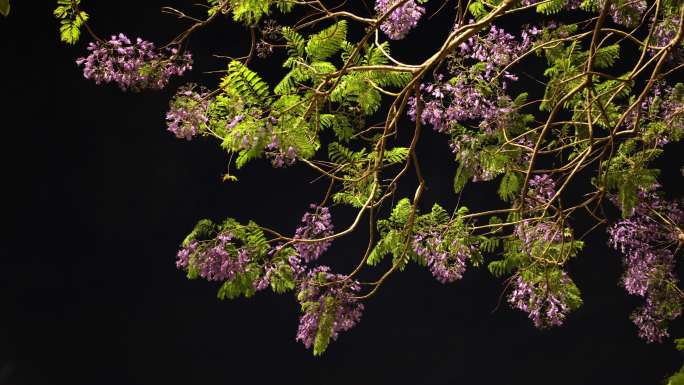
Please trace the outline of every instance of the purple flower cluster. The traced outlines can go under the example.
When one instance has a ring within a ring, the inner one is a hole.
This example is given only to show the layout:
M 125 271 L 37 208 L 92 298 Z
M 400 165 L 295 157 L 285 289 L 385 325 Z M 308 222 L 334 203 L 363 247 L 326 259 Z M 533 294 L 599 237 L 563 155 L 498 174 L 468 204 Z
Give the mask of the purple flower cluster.
M 547 279 L 543 278 L 530 283 L 521 276 L 518 276 L 513 283 L 513 289 L 508 298 L 509 304 L 514 308 L 526 312 L 537 328 L 544 328 L 552 326 L 561 326 L 567 314 L 572 308 L 566 289 L 567 286 L 574 286 L 571 280 L 565 272 L 561 272 L 557 282 L 551 282 Z
M 625 122 L 626 129 L 636 129 L 642 133 L 644 140 L 658 147 L 662 147 L 672 141 L 684 136 L 684 104 L 682 100 L 677 98 L 677 93 L 674 89 L 659 82 L 654 85 L 647 96 L 638 107 L 631 110 L 627 116 Z M 652 130 L 652 123 L 658 123 L 660 122 L 664 123 L 665 130 Z
M 76 62 L 79 66 L 84 65 L 84 77 L 93 80 L 98 84 L 114 82 L 123 90 L 163 89 L 173 75 L 181 75 L 192 68 L 192 58 L 189 52 L 181 53 L 175 48 L 160 50 L 156 48 L 153 43 L 138 38 L 134 43 L 123 34 L 113 35 L 109 41 L 103 43 L 98 41 L 89 43 L 87 49 L 91 53 L 86 57 L 81 57 Z
M 423 107 L 421 114 L 421 123 L 430 124 L 437 132 L 446 133 L 451 129 L 450 123 L 478 120 L 482 121 L 481 126 L 489 132 L 499 117 L 511 111 L 510 107 L 499 105 L 508 103 L 501 103 L 502 99 L 510 100 L 506 95 L 485 95 L 477 86 L 462 79 L 452 83 L 443 81 L 441 74 L 435 83 L 421 84 L 420 88 Z M 408 114 L 414 122 L 416 118 L 416 102 L 415 97 L 410 97 Z
M 176 264 L 178 268 L 186 270 L 192 267 L 197 272 L 199 276 L 209 281 L 229 281 L 234 279 L 237 274 L 245 272 L 246 266 L 251 260 L 249 252 L 244 248 L 239 248 L 234 256 L 230 254 L 228 246 L 231 242 L 233 235 L 229 233 L 221 233 L 214 240 L 203 245 L 195 241 L 191 242 L 188 246 L 183 248 L 178 252 Z
M 381 25 L 380 28 L 391 40 L 402 40 L 416 25 L 425 12 L 425 8 L 417 5 L 415 0 L 376 0 L 375 9 L 378 15 L 383 15 L 388 12 L 390 8 L 395 5 L 400 1 L 405 2 L 393 10 Z
M 632 319 L 639 328 L 639 336 L 650 342 L 659 341 L 667 335 L 667 322 L 677 317 L 681 312 L 683 299 L 673 290 L 677 283 L 674 255 L 670 248 L 679 246 L 684 242 L 684 236 L 680 227 L 684 222 L 684 210 L 681 202 L 669 202 L 662 199 L 654 190 L 647 191 L 641 190 L 639 194 L 639 202 L 635 208 L 632 216 L 616 223 L 609 228 L 609 244 L 623 254 L 623 263 L 625 270 L 622 279 L 622 284 L 628 293 L 646 298 L 646 304 L 632 314 Z
M 671 14 L 673 15 L 666 16 L 656 24 L 652 40 L 651 45 L 662 48 L 668 45 L 675 37 L 679 28 L 679 25 L 681 21 L 677 14 Z M 671 61 L 676 60 L 681 60 L 684 56 L 684 47 L 682 47 L 682 41 L 667 54 L 668 55 L 667 59 Z M 653 49 L 649 51 L 652 54 L 658 53 L 657 49 Z
M 274 135 L 271 140 L 271 141 L 266 147 L 266 154 L 268 158 L 271 158 L 271 162 L 273 166 L 279 168 L 293 165 L 297 158 L 297 153 L 296 149 L 292 146 L 288 146 L 284 150 L 281 145 L 280 141 L 277 136 Z
M 534 37 L 540 34 L 541 30 L 534 26 L 524 29 L 521 33 L 521 40 L 516 39 L 516 37 L 493 25 L 492 25 L 487 35 L 481 37 L 477 35 L 471 37 L 466 41 L 460 44 L 460 57 L 464 59 L 472 59 L 485 64 L 484 73 L 480 75 L 483 80 L 491 80 L 497 73 L 501 69 L 512 62 L 530 49 L 532 45 Z M 503 79 L 509 79 L 514 81 L 518 78 L 513 74 L 506 71 L 502 72 Z M 501 87 L 506 88 L 506 82 L 504 81 Z
M 526 206 L 530 209 L 540 208 L 539 206 L 547 204 L 551 198 L 556 194 L 555 181 L 547 174 L 543 174 L 541 175 L 536 175 L 529 180 L 528 185 L 529 183 L 528 195 L 526 199 Z
M 479 126 L 487 133 L 492 133 L 496 127 L 507 125 L 508 117 L 512 110 L 510 97 L 503 93 L 506 87 L 507 81 L 515 81 L 518 77 L 502 69 L 524 53 L 531 47 L 533 38 L 541 32 L 534 26 L 522 32 L 520 41 L 503 30 L 493 26 L 485 37 L 473 36 L 459 46 L 460 55 L 453 58 L 449 71 L 458 76 L 447 82 L 443 81 L 443 75 L 438 75 L 433 83 L 421 84 L 421 100 L 423 104 L 421 119 L 422 123 L 432 125 L 435 130 L 442 133 L 451 131 L 451 122 L 480 121 Z M 416 117 L 416 101 L 413 96 L 409 101 L 408 115 L 415 121 Z M 491 82 L 500 72 L 502 80 L 500 87 Z M 491 90 L 483 90 L 483 84 L 490 83 Z M 473 65 L 473 61 L 484 64 L 484 66 Z
M 432 274 L 438 281 L 444 284 L 454 282 L 461 279 L 466 269 L 466 261 L 471 257 L 472 249 L 467 246 L 454 241 L 446 246 L 442 234 L 437 231 L 429 231 L 415 234 L 412 242 L 412 246 L 415 253 L 425 259 Z
M 208 120 L 207 114 L 210 102 L 207 98 L 207 92 L 203 90 L 196 91 L 197 87 L 193 84 L 188 84 L 180 88 L 170 103 L 170 108 L 166 115 L 167 125 L 167 129 L 179 138 L 183 138 L 190 140 L 207 124 Z
M 331 219 L 331 215 L 328 208 L 311 204 L 310 206 L 313 211 L 305 213 L 301 221 L 302 223 L 295 231 L 294 240 L 313 240 L 330 236 L 333 234 L 333 225 Z M 312 242 L 295 242 L 294 247 L 298 252 L 300 257 L 307 263 L 317 260 L 330 246 L 332 240 Z
M 647 8 L 647 2 L 643 0 L 628 0 L 619 7 L 614 3 L 611 3 L 609 12 L 613 22 L 629 27 L 633 27 L 638 24 L 643 14 Z
M 472 180 L 474 182 L 485 181 L 491 181 L 496 175 L 492 172 L 484 168 L 480 160 L 481 141 L 476 137 L 467 133 L 454 136 L 450 142 L 450 146 L 456 158 L 464 168 L 471 171 L 473 175 Z
M 550 243 L 559 243 L 563 241 L 563 230 L 556 223 L 545 221 L 534 223 L 530 220 L 526 220 L 514 226 L 513 235 L 517 237 L 522 243 L 522 250 L 529 255 L 536 255 L 545 251 Z
M 302 342 L 306 348 L 311 348 L 315 341 L 325 312 L 329 311 L 334 318 L 330 338 L 336 340 L 340 332 L 347 331 L 354 327 L 361 318 L 364 306 L 354 298 L 354 294 L 360 291 L 360 284 L 355 281 L 349 282 L 346 276 L 331 273 L 327 266 L 318 266 L 310 271 L 301 284 L 299 290 L 299 300 L 305 313 L 300 318 L 296 340 Z M 326 304 L 326 298 L 332 302 L 332 312 L 330 304 Z

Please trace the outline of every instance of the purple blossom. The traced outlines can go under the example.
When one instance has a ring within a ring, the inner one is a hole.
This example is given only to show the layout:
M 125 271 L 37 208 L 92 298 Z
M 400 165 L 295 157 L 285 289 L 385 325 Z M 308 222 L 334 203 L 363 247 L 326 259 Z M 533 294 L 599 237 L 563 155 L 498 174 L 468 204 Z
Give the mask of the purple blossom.
M 196 271 L 199 276 L 209 281 L 229 281 L 234 279 L 237 274 L 246 272 L 247 264 L 252 261 L 248 250 L 244 248 L 240 248 L 232 254 L 230 250 L 235 248 L 228 247 L 233 238 L 232 234 L 224 232 L 220 234 L 213 240 L 201 244 L 195 241 L 191 242 L 188 246 L 183 248 L 178 253 L 176 267 L 186 270 L 191 268 Z
M 678 14 L 665 15 L 657 24 L 656 23 L 650 46 L 658 47 L 649 50 L 649 54 L 653 55 L 659 52 L 671 42 L 676 36 L 681 20 Z M 675 45 L 671 51 L 667 53 L 667 60 L 671 62 L 680 62 L 684 56 L 684 48 L 681 42 Z
M 511 112 L 510 107 L 500 105 L 503 100 L 510 101 L 507 96 L 485 95 L 478 87 L 463 80 L 459 80 L 452 83 L 443 83 L 439 77 L 436 83 L 428 84 L 421 84 L 421 97 L 423 105 L 421 116 L 422 123 L 432 125 L 435 130 L 442 133 L 447 133 L 451 128 L 451 123 L 479 120 L 485 131 L 491 132 L 497 121 L 502 115 Z M 416 110 L 416 102 L 415 97 L 410 97 L 408 103 L 409 107 L 408 114 L 412 120 L 415 120 Z
M 432 274 L 438 281 L 444 284 L 454 282 L 461 279 L 466 269 L 466 261 L 471 258 L 472 248 L 454 241 L 447 245 L 443 239 L 443 234 L 437 231 L 429 231 L 427 232 L 420 232 L 414 235 L 412 245 L 414 252 L 421 257 L 425 259 Z
M 669 294 L 662 287 L 659 293 L 655 292 L 647 297 L 644 305 L 635 310 L 631 315 L 631 319 L 637 327 L 639 337 L 650 343 L 656 342 L 660 342 L 665 338 L 669 336 L 668 327 L 668 322 L 676 318 L 681 314 L 682 308 L 681 302 L 677 300 L 677 294 Z
M 568 312 L 573 308 L 568 293 L 568 287 L 574 287 L 574 283 L 564 271 L 561 271 L 557 278 L 542 277 L 532 282 L 530 282 L 519 275 L 513 282 L 513 289 L 508 298 L 508 302 L 514 308 L 526 312 L 537 328 L 546 328 L 552 326 L 561 326 Z
M 416 25 L 425 12 L 425 8 L 417 5 L 415 0 L 376 0 L 375 9 L 379 16 L 383 15 L 388 12 L 390 8 L 395 5 L 400 1 L 405 1 L 402 5 L 394 9 L 381 25 L 380 28 L 391 40 L 402 40 Z
M 650 342 L 659 341 L 667 335 L 667 323 L 681 314 L 682 300 L 673 288 L 677 283 L 674 254 L 671 249 L 680 246 L 684 237 L 680 227 L 684 222 L 684 212 L 681 201 L 668 202 L 662 199 L 655 191 L 657 185 L 650 190 L 642 190 L 638 192 L 638 203 L 629 218 L 618 221 L 608 229 L 610 245 L 623 254 L 623 265 L 625 269 L 622 279 L 622 285 L 628 293 L 646 298 L 646 304 L 633 313 L 632 319 L 639 329 L 639 336 Z
M 195 252 L 197 250 L 198 244 L 196 241 L 191 241 L 187 246 L 180 249 L 177 254 L 177 259 L 176 264 L 177 268 L 182 269 L 187 269 L 190 262 L 190 258 Z
M 462 134 L 454 137 L 450 142 L 450 146 L 457 159 L 464 169 L 470 170 L 473 175 L 472 182 L 487 181 L 492 180 L 496 175 L 492 172 L 484 168 L 480 160 L 480 153 L 481 143 L 478 137 L 468 134 Z
M 485 64 L 484 73 L 481 75 L 484 80 L 491 80 L 498 71 L 512 62 L 530 49 L 532 45 L 534 37 L 540 34 L 541 30 L 534 26 L 523 29 L 520 42 L 516 37 L 493 25 L 492 25 L 486 36 L 480 36 L 476 35 L 471 37 L 459 45 L 460 57 L 464 59 L 472 59 Z M 505 71 L 504 76 L 512 80 L 518 80 L 515 76 Z
M 134 43 L 123 34 L 112 36 L 110 40 L 104 43 L 98 41 L 89 43 L 87 49 L 91 53 L 86 57 L 81 57 L 76 62 L 79 66 L 84 65 L 84 77 L 93 80 L 98 84 L 114 82 L 123 90 L 129 90 L 138 91 L 146 89 L 161 89 L 165 87 L 171 77 L 175 75 L 179 76 L 192 68 L 192 55 L 188 52 L 180 53 L 177 48 L 156 49 L 153 43 L 138 38 Z
M 196 85 L 192 84 L 188 84 L 180 88 L 170 103 L 169 111 L 166 113 L 167 126 L 168 131 L 172 132 L 176 137 L 190 140 L 207 124 L 208 120 L 207 114 L 209 106 L 209 100 L 207 100 L 207 92 L 203 90 L 196 91 Z
M 244 120 L 245 116 L 244 114 L 239 114 L 235 116 L 227 123 L 226 127 L 228 130 L 232 130 L 238 124 Z
M 562 243 L 564 238 L 563 230 L 555 223 L 547 221 L 535 222 L 529 220 L 525 220 L 514 226 L 513 235 L 521 241 L 522 245 L 522 251 L 531 256 L 537 256 L 543 253 L 547 250 L 550 243 Z
M 536 175 L 531 178 L 528 183 L 529 184 L 528 195 L 526 199 L 526 206 L 530 209 L 538 208 L 543 205 L 547 204 L 556 193 L 555 182 L 548 174 L 543 174 L 541 175 Z
M 356 281 L 351 281 L 345 276 L 331 273 L 328 266 L 318 266 L 310 271 L 300 285 L 298 298 L 302 306 L 304 314 L 300 317 L 296 340 L 302 342 L 306 348 L 311 348 L 314 344 L 316 337 L 319 332 L 320 322 L 326 311 L 332 311 L 329 315 L 334 316 L 330 338 L 336 340 L 340 332 L 347 331 L 354 327 L 360 320 L 365 307 L 354 298 L 354 294 L 360 291 L 360 284 Z M 325 304 L 328 297 L 329 304 Z
M 331 236 L 333 233 L 333 226 L 330 213 L 328 207 L 321 207 L 311 203 L 310 208 L 314 211 L 305 213 L 301 220 L 302 224 L 295 230 L 294 240 L 313 240 Z M 294 247 L 298 252 L 300 257 L 307 263 L 314 261 L 328 249 L 332 241 L 327 239 L 326 241 L 310 242 L 295 242 Z
M 271 162 L 274 167 L 281 168 L 285 166 L 290 166 L 294 164 L 297 158 L 297 152 L 295 148 L 290 145 L 285 148 L 282 146 L 280 141 L 277 136 L 273 135 L 270 143 L 266 147 L 266 157 L 271 158 Z
M 621 24 L 628 27 L 633 27 L 638 24 L 643 14 L 647 8 L 647 2 L 643 0 L 630 0 L 625 2 L 618 7 L 616 3 L 611 3 L 610 6 L 609 13 L 613 21 L 617 24 Z
M 437 75 L 434 83 L 420 84 L 422 106 L 421 121 L 425 124 L 431 124 L 436 131 L 444 133 L 451 132 L 453 123 L 469 121 L 478 121 L 481 129 L 488 134 L 494 133 L 495 128 L 510 125 L 511 98 L 503 92 L 507 87 L 508 81 L 516 81 L 517 77 L 504 68 L 532 48 L 533 40 L 542 32 L 536 27 L 526 28 L 521 34 L 520 40 L 493 25 L 485 36 L 474 35 L 459 45 L 459 54 L 453 56 L 448 70 L 456 76 L 446 83 L 443 75 Z M 408 103 L 408 114 L 414 122 L 416 118 L 416 98 L 410 97 Z
M 681 91 L 665 85 L 661 82 L 657 82 L 652 87 L 647 97 L 643 99 L 640 105 L 629 111 L 625 120 L 625 128 L 630 130 L 635 129 L 641 133 L 645 142 L 652 144 L 658 147 L 662 147 L 674 140 L 677 140 L 684 135 L 684 100 L 677 96 L 681 95 Z M 665 130 L 655 130 L 651 128 L 662 126 L 657 123 L 664 123 Z

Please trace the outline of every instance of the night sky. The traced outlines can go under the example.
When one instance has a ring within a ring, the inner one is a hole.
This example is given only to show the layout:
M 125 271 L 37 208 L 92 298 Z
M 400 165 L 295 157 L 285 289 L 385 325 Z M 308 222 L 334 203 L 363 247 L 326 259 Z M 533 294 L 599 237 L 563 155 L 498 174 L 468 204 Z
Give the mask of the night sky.
M 175 80 L 162 92 L 124 93 L 114 86 L 98 86 L 84 79 L 73 61 L 86 52 L 87 36 L 73 48 L 59 42 L 58 24 L 46 2 L 13 1 L 11 17 L 0 20 L 0 62 L 2 151 L 3 231 L 0 246 L 0 385 L 97 384 L 390 384 L 655 384 L 681 366 L 682 358 L 670 342 L 649 345 L 640 340 L 628 315 L 640 302 L 619 287 L 620 257 L 607 248 L 603 229 L 589 235 L 584 253 L 567 267 L 585 298 L 583 307 L 569 316 L 563 328 L 537 331 L 523 313 L 503 305 L 495 311 L 504 284 L 483 269 L 469 269 L 460 282 L 442 286 L 424 269 L 414 266 L 391 277 L 368 304 L 358 327 L 340 336 L 322 357 L 315 357 L 295 340 L 299 308 L 292 293 L 279 296 L 265 291 L 248 300 L 220 301 L 215 296 L 217 285 L 200 280 L 189 282 L 173 263 L 179 243 L 198 219 L 234 217 L 292 233 L 309 203 L 319 200 L 326 183 L 310 183 L 316 175 L 302 166 L 276 171 L 264 160 L 250 164 L 238 173 L 239 183 L 221 182 L 228 158 L 214 140 L 180 141 L 165 130 L 164 115 L 172 92 L 186 80 L 213 86 L 218 75 L 202 75 L 202 71 L 221 69 L 226 63 L 210 54 L 240 56 L 248 52 L 248 32 L 228 22 L 218 22 L 190 39 L 197 66 L 189 76 Z M 168 1 L 83 2 L 101 36 L 119 32 L 162 43 L 179 33 L 183 23 L 159 12 Z M 419 147 L 428 184 L 425 208 L 437 201 L 451 209 L 457 204 L 451 186 L 455 166 L 444 137 L 428 130 Z M 426 57 L 444 36 L 438 25 L 449 18 L 446 12 L 425 24 L 394 53 L 410 62 Z M 363 227 L 358 235 L 335 243 L 322 262 L 346 272 L 362 256 L 367 236 Z M 672 195 L 680 194 L 681 147 L 673 146 L 659 164 L 666 167 L 662 181 Z M 497 201 L 493 188 L 470 184 L 460 201 L 474 208 L 484 208 Z M 253 66 L 269 80 L 281 75 L 279 64 L 261 60 Z M 338 230 L 349 225 L 352 212 L 334 207 L 333 218 Z M 682 319 L 670 331 L 675 336 L 684 336 Z M 175 1 L 176 6 L 202 14 L 188 2 Z M 523 78 L 517 87 L 534 84 Z M 401 194 L 409 195 L 410 179 Z

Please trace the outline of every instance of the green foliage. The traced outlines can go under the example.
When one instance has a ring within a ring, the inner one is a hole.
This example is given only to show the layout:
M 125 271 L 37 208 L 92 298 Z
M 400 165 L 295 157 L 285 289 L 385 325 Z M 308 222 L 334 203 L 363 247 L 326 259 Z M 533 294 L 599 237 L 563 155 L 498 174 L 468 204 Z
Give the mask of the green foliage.
M 89 19 L 89 15 L 85 12 L 78 9 L 78 5 L 80 5 L 80 0 L 57 0 L 58 7 L 53 12 L 55 17 L 60 20 L 60 37 L 62 41 L 68 44 L 74 44 L 80 39 L 81 28 L 85 22 Z M 7 9 L 9 12 L 9 3 Z
M 232 10 L 233 20 L 240 22 L 246 25 L 253 25 L 259 22 L 264 16 L 268 16 L 271 11 L 271 7 L 274 3 L 280 12 L 286 13 L 291 11 L 294 5 L 291 1 L 285 0 L 227 0 L 228 8 Z M 209 13 L 210 15 L 223 10 L 221 6 L 227 1 L 225 0 L 207 0 L 210 5 Z
M 6 17 L 9 15 L 10 9 L 10 4 L 9 0 L 0 0 L 0 14 L 1 14 Z
M 340 79 L 339 83 L 332 91 L 330 95 L 330 100 L 343 106 L 353 106 L 359 109 L 365 115 L 371 115 L 378 111 L 382 102 L 382 96 L 378 88 L 384 87 L 401 88 L 408 84 L 412 78 L 411 74 L 407 72 L 389 71 L 374 71 L 357 71 L 346 74 Z M 385 42 L 379 46 L 363 46 L 365 53 L 357 65 L 361 66 L 386 65 L 389 61 L 383 52 L 390 53 L 389 45 Z
M 306 41 L 303 36 L 294 30 L 290 27 L 283 27 L 281 30 L 281 34 L 285 40 L 288 54 L 291 57 L 301 57 L 305 54 L 305 49 Z
M 183 246 L 186 247 L 194 240 L 200 240 L 208 238 L 213 235 L 216 230 L 216 226 L 211 220 L 207 219 L 199 220 L 191 232 L 185 238 L 182 243 Z
M 341 113 L 335 114 L 319 114 L 319 123 L 322 128 L 327 129 L 332 129 L 335 134 L 337 139 L 345 142 L 349 142 L 352 137 L 354 133 L 352 124 L 347 116 Z
M 495 252 L 499 247 L 501 243 L 501 242 L 500 238 L 493 237 L 489 238 L 482 236 L 480 239 L 479 247 L 482 252 L 491 253 Z M 490 266 L 490 270 L 491 272 L 491 268 Z
M 247 299 L 257 293 L 253 283 L 259 278 L 260 273 L 259 269 L 257 269 L 255 264 L 250 264 L 248 269 L 243 273 L 238 273 L 234 279 L 223 283 L 219 289 L 216 297 L 223 300 L 226 299 L 234 299 L 243 296 Z
M 674 339 L 675 347 L 676 349 L 682 352 L 684 352 L 684 338 Z
M 500 260 L 491 261 L 487 266 L 487 267 L 491 274 L 498 278 L 502 277 L 505 275 L 511 274 L 514 270 L 520 266 L 520 259 L 515 256 L 514 256 Z
M 474 175 L 472 171 L 464 166 L 463 162 L 460 162 L 455 175 L 453 185 L 454 191 L 457 193 L 461 192 L 467 183 L 470 178 Z
M 333 195 L 333 201 L 337 203 L 342 203 L 350 205 L 354 207 L 362 207 L 368 199 L 373 189 L 373 176 L 368 171 L 374 162 L 374 157 L 369 157 L 365 147 L 358 151 L 354 151 L 337 142 L 334 142 L 329 145 L 328 151 L 329 159 L 341 167 L 345 178 L 342 184 L 342 190 Z M 376 189 L 375 195 L 379 195 L 379 189 Z
M 397 256 L 401 254 L 404 240 L 399 231 L 392 229 L 379 239 L 371 251 L 366 261 L 368 265 L 373 266 L 378 265 L 383 260 L 386 255 L 390 253 Z
M 667 385 L 684 385 L 684 366 L 681 370 L 670 377 L 668 379 Z
M 525 244 L 515 233 L 505 238 L 503 244 L 502 259 L 493 261 L 488 264 L 488 269 L 494 276 L 499 277 L 509 274 L 517 269 L 535 262 L 544 261 L 543 265 L 550 263 L 554 266 L 559 265 L 564 265 L 568 259 L 575 257 L 584 248 L 584 242 L 573 238 L 571 229 L 567 228 L 560 229 L 555 223 L 532 223 L 528 221 L 519 226 L 526 226 L 519 231 L 529 232 L 529 240 Z M 558 238 L 558 241 L 546 241 L 542 235 L 544 231 L 551 231 L 546 238 Z M 541 234 L 534 228 L 537 226 L 547 226 L 549 230 L 541 230 Z
M 406 227 L 412 211 L 412 206 L 408 198 L 402 198 L 395 206 L 392 210 L 390 215 L 387 219 L 379 220 L 376 224 L 380 234 L 380 238 L 371 252 L 367 260 L 367 264 L 372 265 L 376 265 L 382 261 L 386 255 L 391 253 L 393 256 L 393 264 L 398 265 L 400 270 L 404 268 L 409 259 L 412 255 L 416 257 L 408 245 L 410 235 Z
M 317 331 L 314 342 L 313 349 L 313 355 L 318 356 L 324 353 L 328 346 L 331 338 L 336 317 L 337 305 L 334 297 L 330 296 L 325 296 L 323 303 L 324 308 L 321 313 Z
M 516 197 L 520 190 L 522 182 L 521 179 L 521 175 L 512 171 L 510 171 L 503 175 L 498 191 L 499 196 L 502 200 L 507 201 L 512 201 Z
M 294 289 L 296 285 L 293 271 L 291 267 L 286 263 L 280 263 L 277 267 L 273 272 L 270 277 L 270 284 L 272 289 L 274 293 L 281 294 Z
M 222 79 L 221 88 L 234 90 L 246 100 L 263 103 L 266 102 L 269 96 L 269 87 L 256 73 L 252 71 L 240 62 L 235 60 L 230 62 L 226 76 Z
M 312 61 L 319 61 L 329 58 L 340 50 L 343 42 L 346 40 L 347 30 L 347 24 L 346 20 L 342 20 L 316 34 L 312 35 L 308 40 L 304 49 L 306 53 Z
M 594 68 L 603 69 L 612 67 L 619 58 L 620 52 L 620 47 L 617 43 L 609 46 L 602 47 L 596 50 L 594 55 L 593 64 Z M 574 62 L 581 65 L 586 62 L 589 57 L 589 51 L 583 51 L 574 56 Z
M 390 149 L 386 149 L 383 155 L 383 164 L 396 164 L 405 162 L 409 155 L 410 149 L 406 147 L 395 147 Z M 373 155 L 373 160 L 375 157 Z
M 343 105 L 357 105 L 365 115 L 370 115 L 374 113 L 379 109 L 382 99 L 379 91 L 369 86 L 370 74 L 365 71 L 360 71 L 347 74 L 343 76 L 340 82 L 335 89 L 331 92 L 330 99 L 333 102 L 339 103 Z
M 329 159 L 333 162 L 340 164 L 348 163 L 352 165 L 363 160 L 366 156 L 366 150 L 362 149 L 356 152 L 336 142 L 329 143 L 328 152 Z
M 476 20 L 479 20 L 485 17 L 489 12 L 485 7 L 485 5 L 480 1 L 474 1 L 469 5 L 468 9 L 473 16 L 474 16 Z
M 623 217 L 627 217 L 631 215 L 634 207 L 638 204 L 638 191 L 641 189 L 649 189 L 656 181 L 656 179 L 659 174 L 659 170 L 648 168 L 648 164 L 661 154 L 663 150 L 651 148 L 639 149 L 637 140 L 629 140 L 622 143 L 618 149 L 616 156 L 604 163 L 602 166 L 605 173 L 605 180 L 606 188 L 610 191 L 617 191 L 619 201 L 622 211 Z
M 547 15 L 554 14 L 560 12 L 563 8 L 567 2 L 567 0 L 546 0 L 537 5 L 536 9 L 538 13 L 541 13 Z

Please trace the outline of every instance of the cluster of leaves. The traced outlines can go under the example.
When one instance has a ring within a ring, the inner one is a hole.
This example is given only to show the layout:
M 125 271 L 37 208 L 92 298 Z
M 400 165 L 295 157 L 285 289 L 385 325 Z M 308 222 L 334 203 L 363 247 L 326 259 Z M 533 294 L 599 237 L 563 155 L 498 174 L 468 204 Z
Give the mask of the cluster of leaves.
M 1 14 L 6 17 L 9 15 L 10 9 L 10 4 L 9 0 L 0 0 L 0 14 Z
M 620 0 L 610 4 L 601 0 L 489 1 L 475 0 L 457 14 L 453 30 L 438 52 L 422 63 L 406 65 L 393 58 L 389 43 L 380 39 L 378 20 L 354 16 L 349 12 L 318 9 L 324 5 L 286 0 L 209 0 L 209 21 L 220 12 L 253 30 L 270 25 L 265 19 L 277 11 L 288 14 L 297 5 L 314 12 L 315 21 L 275 27 L 258 43 L 253 33 L 252 49 L 259 44 L 285 49 L 281 78 L 272 87 L 247 65 L 252 59 L 230 61 L 217 89 L 176 108 L 194 109 L 202 105 L 199 134 L 217 138 L 238 170 L 259 157 L 281 157 L 274 165 L 292 164 L 297 160 L 329 179 L 331 185 L 323 201 L 363 213 L 390 212 L 373 224 L 364 265 L 380 267 L 391 254 L 391 267 L 370 290 L 371 295 L 390 273 L 403 270 L 411 262 L 427 267 L 443 282 L 459 279 L 467 260 L 474 267 L 485 263 L 494 277 L 508 277 L 519 286 L 509 301 L 540 324 L 559 325 L 567 313 L 582 305 L 580 292 L 565 271 L 568 261 L 577 256 L 585 246 L 569 226 L 569 217 L 578 209 L 585 209 L 602 224 L 608 218 L 598 218 L 603 197 L 615 195 L 625 218 L 631 215 L 638 202 L 638 192 L 656 185 L 659 172 L 653 165 L 667 144 L 684 136 L 684 85 L 666 86 L 668 77 L 656 71 L 645 79 L 642 75 L 654 62 L 659 69 L 666 58 L 675 62 L 670 71 L 677 71 L 678 56 L 654 47 L 648 21 L 633 4 Z M 239 251 L 250 255 L 244 266 L 221 285 L 219 298 L 250 297 L 267 281 L 276 293 L 297 289 L 304 314 L 313 323 L 308 335 L 315 354 L 322 353 L 341 328 L 339 311 L 342 303 L 355 304 L 357 298 L 342 290 L 360 291 L 352 276 L 335 275 L 322 268 L 305 283 L 297 249 L 289 245 L 304 241 L 269 231 L 270 240 L 254 222 L 244 225 L 230 218 L 220 225 L 203 219 L 182 244 L 189 254 L 188 277 L 202 276 L 195 259 L 208 248 L 224 244 L 229 258 L 238 258 Z M 461 205 L 451 214 L 436 202 L 428 212 L 421 212 L 421 195 L 425 184 L 415 148 L 425 127 L 430 126 L 447 135 L 456 160 L 453 188 L 458 194 L 471 182 L 497 181 L 499 199 L 507 207 L 473 214 Z M 493 26 L 495 19 L 529 9 L 545 18 L 562 16 L 561 11 L 570 10 L 589 19 L 565 24 L 554 21 L 538 28 L 521 27 L 521 42 Z M 78 9 L 79 0 L 59 0 L 55 14 L 61 21 L 62 41 L 75 44 L 88 15 Z M 545 61 L 543 87 L 530 91 L 537 99 L 507 87 L 518 78 L 509 71 L 527 60 Z M 383 204 L 395 197 L 398 181 L 413 169 L 419 182 L 414 199 L 403 198 L 390 208 Z M 583 169 L 595 171 L 587 200 L 580 202 L 565 189 Z M 633 32 L 600 28 L 608 11 L 641 23 Z M 653 26 L 676 17 L 681 2 L 666 0 Z M 634 42 L 641 55 L 631 72 L 622 71 L 621 60 L 630 59 L 625 48 Z M 533 191 L 542 173 L 556 187 Z M 355 41 L 351 22 L 363 23 L 365 36 Z M 400 130 L 413 134 L 410 146 L 398 140 Z M 230 233 L 232 242 L 217 241 L 217 236 Z M 416 125 L 404 126 L 406 114 Z M 302 25 L 316 29 L 306 34 Z M 668 22 L 669 34 L 677 22 Z M 450 74 L 444 82 L 440 70 Z M 517 46 L 515 55 L 506 51 Z M 452 111 L 447 120 L 441 114 Z
M 187 269 L 187 278 L 196 279 L 201 276 L 194 259 L 205 249 L 214 246 L 218 234 L 231 234 L 233 240 L 224 246 L 230 258 L 237 258 L 239 248 L 246 249 L 250 256 L 250 260 L 244 271 L 237 273 L 233 279 L 223 282 L 218 291 L 218 299 L 233 299 L 241 296 L 250 297 L 256 293 L 256 281 L 265 274 L 266 264 L 270 265 L 269 278 L 270 286 L 273 291 L 280 294 L 291 290 L 295 288 L 294 273 L 288 262 L 288 257 L 295 254 L 294 248 L 288 247 L 272 250 L 262 229 L 255 223 L 251 221 L 244 225 L 229 217 L 222 224 L 217 224 L 208 219 L 198 221 L 191 233 L 187 235 L 182 244 L 184 248 L 192 247 L 192 253 L 189 258 Z M 193 248 L 193 244 L 200 245 Z
M 231 12 L 234 21 L 243 23 L 246 25 L 252 25 L 259 22 L 262 18 L 270 14 L 273 6 L 283 13 L 290 12 L 295 4 L 290 0 L 208 0 L 210 7 L 208 11 L 210 16 L 218 12 L 226 13 Z
M 89 18 L 89 15 L 84 11 L 79 10 L 80 0 L 57 0 L 58 7 L 53 11 L 54 15 L 60 22 L 60 37 L 62 41 L 68 44 L 76 44 L 80 38 L 82 28 Z

